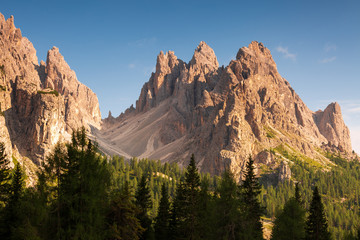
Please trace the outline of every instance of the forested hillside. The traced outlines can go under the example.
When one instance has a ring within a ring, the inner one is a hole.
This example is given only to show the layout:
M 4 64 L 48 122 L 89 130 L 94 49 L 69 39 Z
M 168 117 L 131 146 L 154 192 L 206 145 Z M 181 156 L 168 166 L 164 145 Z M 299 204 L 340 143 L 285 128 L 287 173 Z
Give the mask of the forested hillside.
M 289 159 L 293 179 L 280 183 L 268 173 L 256 179 L 253 160 L 248 161 L 244 180 L 236 183 L 232 173 L 226 170 L 222 177 L 199 173 L 193 156 L 189 161 L 186 169 L 180 169 L 178 165 L 143 159 L 134 158 L 129 160 L 116 156 L 109 159 L 101 155 L 96 145 L 86 137 L 84 129 L 74 132 L 71 143 L 57 145 L 38 173 L 38 181 L 35 187 L 25 187 L 26 176 L 20 164 L 16 163 L 13 171 L 9 167 L 9 162 L 2 144 L 0 150 L 0 202 L 0 239 L 262 239 L 263 235 L 261 218 L 268 218 L 274 223 L 272 239 L 279 239 L 291 229 L 294 239 L 308 238 L 316 240 L 319 233 L 326 240 L 328 231 L 333 239 L 355 239 L 359 225 L 359 215 L 360 165 L 358 161 L 347 161 L 338 156 L 328 155 L 334 165 L 331 169 L 325 169 L 314 166 L 299 159 L 284 150 L 280 153 Z M 322 229 L 320 233 L 312 230 L 317 225 Z M 284 230 L 284 221 L 288 224 Z M 298 187 L 295 191 L 295 182 Z

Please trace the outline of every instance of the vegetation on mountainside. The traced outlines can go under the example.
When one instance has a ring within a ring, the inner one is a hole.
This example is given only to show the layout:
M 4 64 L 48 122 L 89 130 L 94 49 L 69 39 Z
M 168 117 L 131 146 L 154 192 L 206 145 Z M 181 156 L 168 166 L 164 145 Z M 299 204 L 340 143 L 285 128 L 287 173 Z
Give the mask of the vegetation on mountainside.
M 60 96 L 59 95 L 58 91 L 55 90 L 47 91 L 38 90 L 37 93 L 40 94 L 52 94 L 56 96 Z
M 247 161 L 247 170 L 244 181 L 236 183 L 231 172 L 227 171 L 220 177 L 200 174 L 192 157 L 187 168 L 182 170 L 178 165 L 134 158 L 128 161 L 117 155 L 108 160 L 100 154 L 96 145 L 86 137 L 84 129 L 74 132 L 71 143 L 57 145 L 38 174 L 38 182 L 35 187 L 24 188 L 24 174 L 18 162 L 14 170 L 10 170 L 4 148 L 0 146 L 0 202 L 0 239 L 13 239 L 262 239 L 262 223 L 259 216 L 270 218 L 274 221 L 274 230 L 272 239 L 279 239 L 290 230 L 295 239 L 301 239 L 305 235 L 309 238 L 315 236 L 310 228 L 318 223 L 323 227 L 322 234 L 327 240 L 330 235 L 323 234 L 329 231 L 333 239 L 355 239 L 359 225 L 360 165 L 358 161 L 346 161 L 338 156 L 328 155 L 335 167 L 325 171 L 314 166 L 311 161 L 303 160 L 281 148 L 273 150 L 287 158 L 292 172 L 292 180 L 283 182 L 271 181 L 270 172 L 263 175 L 259 180 L 255 177 L 253 160 Z M 296 191 L 294 182 L 298 182 L 298 187 Z M 293 228 L 286 227 L 290 223 Z

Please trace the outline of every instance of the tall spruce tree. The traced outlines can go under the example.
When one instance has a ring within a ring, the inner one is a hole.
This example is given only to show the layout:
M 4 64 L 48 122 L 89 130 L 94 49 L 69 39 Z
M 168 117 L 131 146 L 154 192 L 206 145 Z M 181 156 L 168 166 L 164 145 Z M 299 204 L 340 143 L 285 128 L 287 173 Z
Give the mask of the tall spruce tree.
M 169 239 L 169 225 L 171 217 L 170 212 L 170 203 L 168 194 L 168 190 L 164 182 L 161 189 L 161 197 L 159 206 L 157 216 L 155 220 L 155 228 L 154 226 L 155 232 L 155 238 L 158 240 L 165 240 Z
M 228 169 L 223 173 L 220 185 L 217 190 L 219 197 L 216 202 L 216 214 L 215 212 L 216 220 L 216 227 L 217 231 L 216 236 L 217 239 L 226 239 L 231 240 L 240 239 L 241 234 L 241 213 L 240 209 L 242 205 L 239 193 L 239 189 L 234 179 L 233 173 Z
M 188 164 L 187 170 L 185 174 L 186 201 L 185 203 L 187 216 L 186 219 L 187 226 L 186 227 L 186 231 L 188 235 L 188 239 L 197 239 L 199 236 L 198 227 L 199 229 L 199 203 L 200 197 L 199 199 L 200 187 L 200 178 L 196 164 L 194 154 L 192 154 L 189 165 Z
M 185 202 L 183 203 L 185 208 L 185 227 L 184 231 L 186 234 L 188 240 L 198 239 L 200 235 L 199 230 L 199 205 L 200 197 L 199 199 L 200 187 L 200 178 L 196 164 L 194 154 L 192 154 L 189 165 L 188 164 L 187 170 L 185 174 Z
M 312 200 L 310 205 L 309 214 L 308 218 L 306 222 L 306 239 L 309 240 L 325 240 L 332 239 L 328 230 L 328 226 L 325 214 L 324 209 L 319 192 L 317 187 L 316 185 L 313 191 L 313 195 Z
M 242 194 L 243 198 L 244 209 L 244 215 L 243 213 L 244 218 L 242 222 L 243 231 L 242 238 L 245 239 L 263 239 L 262 224 L 260 217 L 263 211 L 263 209 L 260 205 L 258 197 L 261 191 L 261 187 L 255 175 L 254 168 L 254 161 L 250 156 L 246 165 L 246 169 L 245 178 L 242 184 L 241 189 Z
M 152 239 L 153 237 L 152 221 L 149 215 L 149 212 L 152 207 L 152 203 L 150 190 L 148 186 L 147 185 L 147 178 L 145 174 L 143 174 L 137 188 L 135 196 L 135 203 L 139 210 L 137 216 L 141 224 L 142 228 L 146 229 L 145 230 L 140 239 Z
M 136 216 L 138 210 L 135 204 L 134 205 L 134 200 L 130 189 L 129 184 L 126 180 L 123 186 L 120 191 L 116 190 L 112 195 L 110 204 L 107 216 L 107 234 L 106 239 L 111 240 L 137 240 L 141 237 L 144 230 L 141 226 L 140 222 Z
M 186 209 L 184 204 L 186 201 L 186 191 L 185 184 L 183 179 L 180 179 L 180 180 L 176 187 L 176 195 L 171 206 L 171 216 L 169 224 L 169 239 L 186 239 L 186 235 L 184 231 L 185 227 L 187 213 L 186 215 Z
M 305 214 L 306 212 L 302 205 L 302 201 L 299 192 L 299 188 L 297 183 L 296 185 L 295 192 L 295 196 L 289 199 L 285 204 L 283 209 L 276 217 L 273 228 L 272 235 L 272 240 L 285 240 L 289 239 L 298 240 L 304 239 L 305 235 Z
M 8 200 L 11 175 L 10 173 L 11 173 L 9 166 L 10 163 L 5 152 L 5 146 L 3 142 L 0 142 L 0 208 L 2 203 L 3 205 L 7 198 Z
M 25 177 L 24 173 L 19 163 L 16 163 L 11 176 L 11 181 L 9 195 L 8 199 L 5 206 L 4 213 L 4 221 L 1 230 L 0 235 L 0 239 L 14 239 L 15 234 L 18 227 L 22 226 L 22 214 L 20 210 L 20 206 L 22 198 L 24 193 L 25 185 L 25 180 L 24 182 Z
M 211 194 L 209 186 L 210 186 L 210 182 L 209 177 L 205 175 L 201 180 L 200 190 L 199 197 L 199 213 L 198 217 L 199 221 L 199 225 L 200 239 L 214 239 L 216 230 L 214 215 L 215 205 L 214 199 Z
M 180 181 L 180 182 L 177 186 L 176 192 L 176 196 L 173 202 L 170 225 L 171 239 L 187 239 L 191 240 L 200 238 L 200 224 L 199 215 L 200 209 L 199 205 L 200 199 L 200 177 L 196 165 L 195 161 L 194 154 L 192 154 L 190 161 L 185 174 L 185 179 Z

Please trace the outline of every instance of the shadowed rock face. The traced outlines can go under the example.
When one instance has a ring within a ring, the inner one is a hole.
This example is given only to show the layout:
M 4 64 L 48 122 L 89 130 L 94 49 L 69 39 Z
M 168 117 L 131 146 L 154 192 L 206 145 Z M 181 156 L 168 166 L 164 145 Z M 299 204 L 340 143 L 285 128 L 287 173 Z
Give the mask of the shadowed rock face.
M 173 52 L 160 53 L 157 58 L 156 71 L 144 85 L 136 105 L 136 111 L 128 110 L 117 118 L 112 118 L 111 123 L 104 125 L 103 129 L 94 133 L 105 152 L 121 154 L 128 157 L 133 156 L 155 158 L 187 164 L 191 153 L 195 153 L 198 165 L 202 170 L 217 174 L 221 173 L 228 166 L 240 177 L 245 167 L 246 160 L 251 154 L 258 163 L 274 164 L 273 157 L 263 151 L 284 144 L 301 153 L 310 157 L 321 160 L 323 156 L 316 150 L 330 142 L 344 152 L 352 152 L 349 133 L 342 119 L 338 103 L 322 112 L 314 113 L 307 107 L 285 79 L 281 77 L 269 50 L 262 43 L 254 42 L 238 51 L 236 59 L 231 61 L 227 67 L 219 67 L 214 51 L 205 42 L 201 42 L 196 49 L 190 62 L 186 63 L 177 58 Z
M 72 130 L 83 125 L 88 126 L 90 124 L 96 126 L 100 125 L 101 119 L 97 97 L 91 90 L 78 81 L 75 74 L 66 63 L 63 57 L 55 47 L 48 52 L 46 64 L 42 61 L 39 65 L 35 50 L 32 44 L 27 38 L 23 37 L 20 30 L 15 27 L 13 16 L 6 20 L 0 13 L 0 106 L 4 116 L 0 115 L 0 141 L 5 142 L 8 156 L 15 156 L 21 162 L 27 165 L 27 170 L 35 168 L 29 158 L 36 164 L 40 162 L 58 141 L 69 138 Z

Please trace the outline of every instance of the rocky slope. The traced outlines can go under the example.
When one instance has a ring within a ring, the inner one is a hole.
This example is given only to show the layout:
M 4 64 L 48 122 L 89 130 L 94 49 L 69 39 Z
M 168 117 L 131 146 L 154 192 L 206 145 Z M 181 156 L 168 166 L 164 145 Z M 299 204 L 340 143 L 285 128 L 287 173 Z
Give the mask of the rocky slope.
M 72 130 L 84 125 L 88 128 L 91 126 L 100 127 L 101 117 L 97 97 L 90 89 L 78 81 L 74 72 L 70 68 L 56 47 L 52 48 L 48 53 L 46 64 L 42 61 L 39 65 L 35 50 L 32 44 L 27 38 L 22 36 L 21 31 L 15 27 L 13 16 L 6 20 L 0 13 L 0 131 L 0 141 L 5 142 L 8 156 L 17 158 L 20 162 L 25 164 L 28 172 L 33 171 L 39 163 L 59 140 L 65 140 L 69 138 Z
M 119 154 L 129 157 L 134 156 L 160 159 L 164 161 L 175 161 L 186 165 L 191 153 L 195 153 L 198 165 L 202 170 L 217 174 L 221 173 L 228 166 L 240 177 L 244 169 L 246 160 L 250 156 L 255 157 L 258 165 L 279 166 L 283 176 L 286 169 L 281 162 L 288 160 L 278 152 L 287 151 L 299 157 L 309 157 L 324 165 L 330 164 L 324 155 L 324 151 L 338 151 L 349 155 L 352 151 L 349 131 L 343 122 L 340 107 L 337 103 L 332 103 L 323 111 L 313 112 L 307 107 L 285 79 L 281 77 L 269 50 L 260 43 L 254 42 L 238 51 L 236 58 L 225 67 L 219 67 L 215 53 L 205 42 L 201 42 L 195 51 L 191 61 L 187 63 L 177 58 L 173 52 L 161 53 L 157 56 L 156 71 L 144 85 L 135 108 L 131 107 L 117 118 L 111 116 L 104 120 L 102 131 L 94 131 L 94 134 L 104 151 L 110 154 Z

